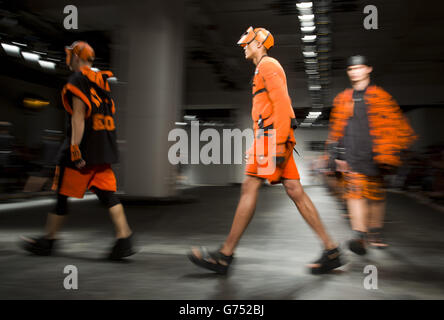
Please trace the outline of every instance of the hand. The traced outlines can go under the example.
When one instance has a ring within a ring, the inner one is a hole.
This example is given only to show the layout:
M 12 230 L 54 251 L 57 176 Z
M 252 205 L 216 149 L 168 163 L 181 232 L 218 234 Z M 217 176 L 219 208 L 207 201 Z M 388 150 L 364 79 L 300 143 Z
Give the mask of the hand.
M 79 169 L 83 168 L 86 164 L 87 163 L 83 160 L 81 152 L 78 145 L 72 145 L 70 146 L 71 156 L 71 160 L 78 169 Z
M 75 162 L 75 166 L 79 169 L 83 168 L 84 166 L 85 168 L 86 162 L 82 159 L 79 160 Z
M 349 168 L 348 163 L 346 161 L 342 160 L 335 159 L 336 166 L 336 170 L 340 172 L 346 172 L 350 171 Z

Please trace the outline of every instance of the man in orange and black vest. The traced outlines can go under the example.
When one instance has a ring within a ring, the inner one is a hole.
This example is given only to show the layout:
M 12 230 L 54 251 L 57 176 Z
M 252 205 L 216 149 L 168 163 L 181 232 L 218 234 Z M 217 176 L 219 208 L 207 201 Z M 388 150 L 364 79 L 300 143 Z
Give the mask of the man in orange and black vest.
M 374 247 L 383 248 L 387 246 L 382 237 L 382 231 L 385 209 L 385 196 L 383 176 L 393 171 L 393 169 L 401 164 L 399 153 L 410 145 L 416 137 L 408 122 L 394 99 L 380 87 L 370 84 L 370 75 L 372 68 L 364 56 L 356 55 L 348 59 L 347 74 L 353 87 L 338 94 L 334 100 L 333 107 L 330 117 L 330 127 L 327 148 L 337 164 L 337 170 L 343 173 L 345 185 L 344 196 L 346 200 L 354 236 L 348 243 L 349 249 L 356 254 L 362 255 L 366 253 L 367 242 Z
M 70 47 L 66 47 L 66 64 L 74 72 L 69 78 L 62 91 L 62 101 L 69 118 L 66 138 L 59 152 L 58 164 L 54 181 L 53 189 L 57 191 L 57 201 L 54 211 L 48 214 L 45 236 L 33 238 L 23 237 L 24 249 L 38 255 L 51 255 L 57 235 L 67 214 L 67 203 L 68 197 L 83 198 L 85 191 L 89 189 L 96 194 L 102 204 L 107 207 L 116 230 L 116 241 L 108 257 L 113 260 L 118 260 L 131 255 L 135 253 L 132 244 L 132 232 L 127 222 L 123 207 L 116 195 L 116 179 L 110 164 L 118 162 L 118 152 L 116 139 L 115 110 L 114 102 L 110 95 L 110 89 L 107 79 L 113 75 L 110 71 L 95 71 L 91 69 L 95 56 L 94 50 L 87 42 L 79 41 L 73 43 Z
M 327 272 L 342 265 L 339 249 L 335 243 L 327 234 L 315 207 L 301 185 L 299 173 L 293 158 L 293 148 L 296 143 L 294 135 L 295 117 L 288 92 L 285 72 L 277 60 L 267 55 L 268 50 L 275 44 L 272 34 L 267 29 L 250 27 L 242 36 L 238 43 L 244 50 L 245 58 L 252 61 L 256 66 L 252 87 L 253 101 L 252 116 L 254 123 L 254 129 L 255 137 L 253 147 L 247 152 L 248 160 L 240 198 L 230 233 L 219 250 L 209 251 L 204 247 L 192 249 L 188 256 L 191 261 L 199 266 L 222 274 L 226 273 L 233 259 L 233 253 L 254 214 L 259 189 L 266 179 L 272 184 L 282 183 L 288 195 L 293 201 L 305 220 L 323 242 L 324 250 L 320 258 L 312 264 L 308 265 L 311 272 L 315 274 Z

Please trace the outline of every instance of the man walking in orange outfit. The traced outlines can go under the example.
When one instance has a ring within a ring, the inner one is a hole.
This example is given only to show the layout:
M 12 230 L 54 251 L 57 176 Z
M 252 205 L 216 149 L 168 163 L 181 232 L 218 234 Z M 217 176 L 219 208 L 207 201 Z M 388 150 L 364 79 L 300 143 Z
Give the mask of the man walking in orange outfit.
M 328 272 L 342 265 L 338 247 L 328 235 L 311 200 L 304 191 L 300 182 L 300 177 L 293 156 L 293 148 L 296 143 L 293 131 L 295 127 L 295 118 L 287 88 L 285 72 L 277 60 L 268 56 L 267 52 L 274 44 L 273 36 L 267 29 L 250 27 L 242 36 L 238 43 L 244 50 L 246 59 L 251 60 L 256 66 L 252 89 L 253 99 L 252 117 L 254 122 L 255 140 L 252 148 L 247 152 L 249 160 L 246 169 L 246 177 L 242 185 L 241 195 L 230 232 L 221 248 L 215 251 L 208 251 L 205 247 L 195 248 L 188 254 L 189 259 L 198 266 L 223 274 L 227 273 L 236 247 L 254 214 L 259 190 L 265 179 L 272 184 L 283 183 L 288 196 L 292 199 L 302 216 L 323 242 L 324 250 L 318 260 L 308 266 L 313 274 Z
M 69 68 L 74 72 L 70 77 L 62 92 L 62 101 L 70 120 L 68 124 L 67 137 L 61 148 L 53 188 L 57 193 L 57 202 L 54 211 L 48 214 L 45 236 L 35 238 L 23 237 L 23 245 L 25 250 L 38 255 L 51 255 L 56 237 L 67 214 L 67 203 L 68 197 L 83 198 L 85 192 L 88 188 L 95 193 L 103 205 L 107 207 L 116 230 L 116 241 L 108 257 L 114 261 L 134 254 L 131 237 L 132 233 L 127 222 L 123 207 L 115 194 L 116 188 L 116 180 L 111 165 L 118 161 L 115 120 L 115 107 L 107 80 L 113 74 L 109 71 L 94 72 L 91 68 L 95 56 L 93 48 L 83 41 L 78 41 L 66 48 L 66 62 Z
M 382 248 L 387 246 L 381 235 L 385 210 L 385 194 L 383 176 L 401 164 L 399 153 L 406 148 L 417 138 L 396 102 L 390 95 L 380 87 L 370 83 L 370 75 L 373 69 L 368 62 L 366 57 L 358 55 L 349 58 L 347 71 L 352 87 L 339 93 L 334 100 L 331 114 L 329 136 L 327 143 L 327 149 L 331 151 L 339 147 L 343 152 L 332 152 L 332 157 L 336 162 L 338 171 L 343 172 L 345 184 L 345 196 L 354 234 L 353 238 L 348 244 L 350 250 L 359 255 L 366 254 L 367 239 L 371 246 Z

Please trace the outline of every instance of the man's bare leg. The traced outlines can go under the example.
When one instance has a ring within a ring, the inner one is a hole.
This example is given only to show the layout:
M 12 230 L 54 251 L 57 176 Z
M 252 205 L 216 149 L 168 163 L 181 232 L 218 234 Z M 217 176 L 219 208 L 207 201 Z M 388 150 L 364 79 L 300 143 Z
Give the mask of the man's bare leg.
M 258 193 L 263 181 L 262 179 L 247 175 L 242 185 L 241 194 L 240 199 L 235 214 L 231 229 L 220 251 L 222 253 L 227 256 L 231 256 L 232 255 L 240 240 L 242 235 L 253 217 L 255 211 Z M 198 248 L 193 248 L 192 252 L 199 260 L 201 257 L 201 253 Z
M 384 248 L 388 246 L 383 239 L 382 235 L 382 229 L 384 225 L 385 207 L 386 204 L 385 201 L 369 201 L 369 217 L 368 221 L 369 241 L 370 245 L 377 247 Z
M 385 209 L 385 201 L 369 201 L 369 219 L 368 228 L 371 229 L 378 228 L 382 228 L 384 223 Z
M 126 238 L 130 236 L 132 232 L 128 224 L 122 204 L 118 204 L 108 209 L 115 228 L 116 234 L 116 238 L 118 239 L 122 238 Z
M 347 206 L 350 214 L 352 230 L 366 233 L 368 224 L 368 213 L 369 209 L 367 199 L 347 199 Z
M 45 231 L 46 229 L 46 238 L 51 239 L 56 239 L 56 236 L 60 230 L 65 220 L 65 216 L 63 215 L 59 215 L 51 213 L 49 213 L 47 219 L 46 226 Z
M 316 208 L 311 200 L 305 192 L 299 180 L 289 180 L 285 179 L 287 180 L 283 180 L 283 184 L 289 197 L 293 200 L 300 213 L 306 222 L 319 237 L 322 241 L 324 246 L 327 250 L 336 248 L 337 244 L 330 238 L 325 229 L 319 216 L 318 212 Z
M 352 229 L 354 233 L 353 238 L 348 242 L 348 246 L 351 251 L 359 255 L 363 255 L 366 254 L 366 241 L 368 229 L 369 207 L 367 199 L 363 198 L 361 199 L 347 199 L 347 204 L 350 215 Z

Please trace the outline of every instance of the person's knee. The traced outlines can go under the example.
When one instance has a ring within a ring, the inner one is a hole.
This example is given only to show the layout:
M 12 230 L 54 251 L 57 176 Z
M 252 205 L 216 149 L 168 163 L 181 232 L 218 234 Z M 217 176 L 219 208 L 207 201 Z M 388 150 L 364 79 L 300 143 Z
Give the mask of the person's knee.
M 257 192 L 262 183 L 262 182 L 259 178 L 251 177 L 252 178 L 248 177 L 242 184 L 241 191 L 241 195 Z
M 287 180 L 284 184 L 287 194 L 293 199 L 297 200 L 301 199 L 304 195 L 305 193 L 302 186 L 299 181 L 291 180 Z
M 120 204 L 120 201 L 113 191 L 107 191 L 96 188 L 94 188 L 94 191 L 102 204 L 107 208 L 111 208 L 115 206 L 116 205 Z
M 57 200 L 55 208 L 55 214 L 59 216 L 63 216 L 67 215 L 68 212 L 67 207 L 68 197 L 64 195 L 60 194 L 57 194 Z

